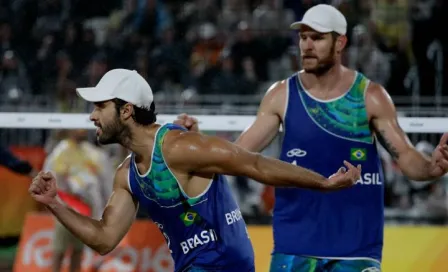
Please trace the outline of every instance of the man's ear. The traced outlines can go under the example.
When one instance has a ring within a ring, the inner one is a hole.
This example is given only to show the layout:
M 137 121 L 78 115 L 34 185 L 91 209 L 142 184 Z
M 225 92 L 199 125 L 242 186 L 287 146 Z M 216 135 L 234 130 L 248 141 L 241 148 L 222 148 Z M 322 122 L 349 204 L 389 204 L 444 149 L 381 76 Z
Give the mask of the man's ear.
M 336 52 L 340 54 L 345 47 L 346 47 L 348 39 L 347 40 L 347 36 L 343 35 L 340 36 L 336 38 L 335 48 Z
M 120 118 L 124 121 L 129 120 L 127 119 L 132 118 L 132 116 L 134 113 L 134 108 L 132 104 L 128 103 L 127 103 L 121 107 L 120 110 Z

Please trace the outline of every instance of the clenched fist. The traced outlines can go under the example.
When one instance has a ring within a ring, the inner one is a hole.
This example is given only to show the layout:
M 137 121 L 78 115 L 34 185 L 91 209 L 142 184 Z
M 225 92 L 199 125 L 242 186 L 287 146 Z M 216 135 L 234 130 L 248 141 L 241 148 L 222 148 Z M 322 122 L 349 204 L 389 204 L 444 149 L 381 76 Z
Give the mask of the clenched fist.
M 49 205 L 56 200 L 57 193 L 56 178 L 49 172 L 40 172 L 33 180 L 30 186 L 29 191 L 30 195 L 38 202 L 47 205 Z
M 185 127 L 188 130 L 190 131 L 199 132 L 198 120 L 195 118 L 184 113 L 179 115 L 178 115 L 177 119 L 172 123 Z

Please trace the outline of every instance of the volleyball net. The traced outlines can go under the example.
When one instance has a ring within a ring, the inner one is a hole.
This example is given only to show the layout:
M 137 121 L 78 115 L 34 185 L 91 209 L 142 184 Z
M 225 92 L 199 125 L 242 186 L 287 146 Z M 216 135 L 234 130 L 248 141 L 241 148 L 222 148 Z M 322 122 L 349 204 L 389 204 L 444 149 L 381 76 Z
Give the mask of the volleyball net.
M 19 129 L 95 129 L 94 125 L 89 119 L 89 114 L 59 113 L 38 113 L 4 112 L 0 114 L 0 128 Z M 231 131 L 235 132 L 244 130 L 255 120 L 255 116 L 235 115 L 192 115 L 198 119 L 200 128 L 205 131 Z M 408 133 L 441 133 L 448 132 L 448 117 L 399 117 L 398 121 L 403 130 Z M 163 124 L 173 122 L 177 117 L 177 115 L 158 115 L 158 123 Z

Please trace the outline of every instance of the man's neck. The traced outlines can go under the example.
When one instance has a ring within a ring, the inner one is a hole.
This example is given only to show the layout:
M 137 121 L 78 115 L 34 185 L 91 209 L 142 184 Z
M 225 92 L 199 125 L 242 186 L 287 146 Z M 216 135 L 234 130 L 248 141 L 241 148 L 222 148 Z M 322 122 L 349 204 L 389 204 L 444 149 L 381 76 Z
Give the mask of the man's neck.
M 146 127 L 140 126 L 136 126 L 131 129 L 130 134 L 130 139 L 127 139 L 122 145 L 126 148 L 130 150 L 135 154 L 138 161 L 144 160 L 150 158 L 152 149 L 154 144 L 156 134 L 158 129 L 160 125 L 154 124 Z
M 343 73 L 345 69 L 342 65 L 338 64 L 336 64 L 329 70 L 325 73 L 321 75 L 311 74 L 313 73 L 306 73 L 305 71 L 305 79 L 307 87 L 308 88 L 313 88 L 324 91 L 330 91 L 334 89 L 335 85 L 335 83 L 339 81 L 342 77 Z

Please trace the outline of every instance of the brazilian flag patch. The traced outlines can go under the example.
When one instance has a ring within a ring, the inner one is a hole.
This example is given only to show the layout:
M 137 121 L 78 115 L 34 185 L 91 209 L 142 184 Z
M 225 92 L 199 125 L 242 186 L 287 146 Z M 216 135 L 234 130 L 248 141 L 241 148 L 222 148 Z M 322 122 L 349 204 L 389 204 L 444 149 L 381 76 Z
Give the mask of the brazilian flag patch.
M 195 223 L 200 221 L 201 218 L 200 217 L 197 213 L 191 210 L 188 211 L 183 213 L 178 217 L 181 219 L 185 226 L 189 227 L 190 226 Z
M 367 158 L 367 152 L 365 148 L 351 148 L 350 157 L 351 160 L 354 161 L 365 161 Z

